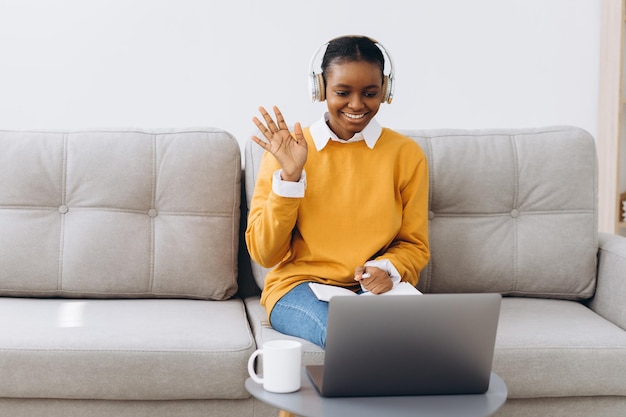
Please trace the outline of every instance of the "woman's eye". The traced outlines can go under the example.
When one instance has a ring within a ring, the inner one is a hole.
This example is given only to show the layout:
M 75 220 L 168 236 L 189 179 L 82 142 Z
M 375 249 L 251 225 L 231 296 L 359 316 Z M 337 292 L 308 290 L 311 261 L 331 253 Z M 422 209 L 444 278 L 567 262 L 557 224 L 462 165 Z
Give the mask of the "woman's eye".
M 343 97 L 348 95 L 348 92 L 344 91 L 335 91 L 336 95 Z
M 376 97 L 378 93 L 376 92 L 366 92 L 364 95 L 368 98 L 372 98 Z

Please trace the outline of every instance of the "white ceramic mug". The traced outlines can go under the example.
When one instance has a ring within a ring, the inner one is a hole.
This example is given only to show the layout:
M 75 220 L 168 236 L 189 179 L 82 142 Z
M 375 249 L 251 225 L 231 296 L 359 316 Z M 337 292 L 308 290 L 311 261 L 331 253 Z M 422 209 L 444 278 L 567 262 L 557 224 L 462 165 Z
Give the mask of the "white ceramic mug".
M 278 393 L 285 393 L 299 391 L 301 384 L 301 359 L 302 345 L 300 342 L 292 340 L 276 340 L 263 343 L 262 349 L 257 349 L 250 357 L 248 363 L 248 372 L 253 381 L 263 385 L 263 388 L 267 391 Z M 258 355 L 263 355 L 262 377 L 259 377 L 254 370 L 254 362 Z

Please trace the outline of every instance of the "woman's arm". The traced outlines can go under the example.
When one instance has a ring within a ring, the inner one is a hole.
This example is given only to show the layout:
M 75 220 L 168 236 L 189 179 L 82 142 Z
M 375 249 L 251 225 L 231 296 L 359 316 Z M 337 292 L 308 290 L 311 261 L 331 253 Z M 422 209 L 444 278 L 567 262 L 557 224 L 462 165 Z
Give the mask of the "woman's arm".
M 385 253 L 381 254 L 377 259 L 387 259 L 395 266 L 401 277 L 402 281 L 407 281 L 416 286 L 420 271 L 426 266 L 430 258 L 428 231 L 428 212 L 429 190 L 428 167 L 426 158 L 422 157 L 415 167 L 406 184 L 401 191 L 401 196 L 403 204 L 403 219 L 399 233 Z
M 252 258 L 261 265 L 268 268 L 275 265 L 288 255 L 290 249 L 292 233 L 296 223 L 300 198 L 284 196 L 276 192 L 277 188 L 273 182 L 297 182 L 301 180 L 304 174 L 304 165 L 306 161 L 308 152 L 307 143 L 303 135 L 302 128 L 298 122 L 295 126 L 294 136 L 290 133 L 279 109 L 275 106 L 276 123 L 262 106 L 260 110 L 265 124 L 255 117 L 253 121 L 266 139 L 266 142 L 255 136 L 251 138 L 260 146 L 266 150 L 262 160 L 248 218 L 248 225 L 245 236 L 248 249 Z

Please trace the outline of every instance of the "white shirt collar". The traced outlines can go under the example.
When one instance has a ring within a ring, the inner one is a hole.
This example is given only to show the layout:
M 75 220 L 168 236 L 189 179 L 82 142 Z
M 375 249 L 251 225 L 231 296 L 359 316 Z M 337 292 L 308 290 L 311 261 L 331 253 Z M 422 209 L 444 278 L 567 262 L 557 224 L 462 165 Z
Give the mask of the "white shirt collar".
M 329 119 L 329 114 L 327 111 L 319 120 L 310 126 L 310 130 L 316 149 L 319 151 L 325 147 L 329 140 L 333 140 L 343 143 L 349 143 L 364 140 L 369 148 L 373 149 L 382 132 L 382 126 L 373 118 L 361 132 L 357 132 L 353 137 L 346 141 L 339 139 L 335 133 L 330 128 L 327 123 Z

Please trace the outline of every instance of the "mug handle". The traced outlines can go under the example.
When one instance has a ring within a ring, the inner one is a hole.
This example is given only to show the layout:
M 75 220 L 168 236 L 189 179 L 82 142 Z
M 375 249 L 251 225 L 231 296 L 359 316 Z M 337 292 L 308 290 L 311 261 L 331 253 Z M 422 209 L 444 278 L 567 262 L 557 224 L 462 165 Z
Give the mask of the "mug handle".
M 254 369 L 254 362 L 257 356 L 261 355 L 264 351 L 261 349 L 257 349 L 250 357 L 248 361 L 248 371 L 250 376 L 253 381 L 259 384 L 263 384 L 263 378 L 260 378 L 256 373 Z

